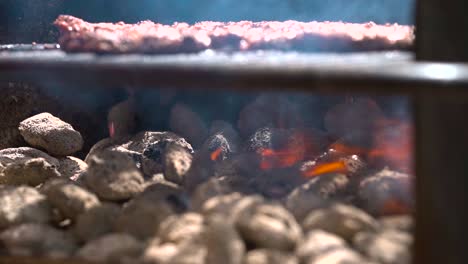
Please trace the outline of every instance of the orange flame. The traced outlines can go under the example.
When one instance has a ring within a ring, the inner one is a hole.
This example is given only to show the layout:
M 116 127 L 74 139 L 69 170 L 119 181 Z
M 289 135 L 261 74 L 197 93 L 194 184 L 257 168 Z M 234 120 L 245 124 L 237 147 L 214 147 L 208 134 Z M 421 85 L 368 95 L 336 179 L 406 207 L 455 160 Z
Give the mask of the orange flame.
M 222 148 L 221 147 L 217 149 L 210 154 L 210 157 L 212 161 L 214 161 L 218 160 L 218 159 L 220 156 L 222 152 Z
M 330 173 L 343 173 L 347 172 L 347 167 L 344 161 L 335 161 L 337 162 L 333 162 L 321 164 L 315 166 L 301 173 L 305 177 L 315 177 L 323 174 Z
M 412 127 L 410 123 L 405 121 L 388 119 L 381 119 L 376 122 L 373 131 L 373 144 L 371 147 L 367 148 L 349 145 L 340 141 L 332 144 L 329 148 L 337 151 L 338 153 L 346 155 L 358 155 L 367 159 L 373 165 L 384 164 L 403 172 L 412 173 L 412 149 L 413 145 L 412 132 Z

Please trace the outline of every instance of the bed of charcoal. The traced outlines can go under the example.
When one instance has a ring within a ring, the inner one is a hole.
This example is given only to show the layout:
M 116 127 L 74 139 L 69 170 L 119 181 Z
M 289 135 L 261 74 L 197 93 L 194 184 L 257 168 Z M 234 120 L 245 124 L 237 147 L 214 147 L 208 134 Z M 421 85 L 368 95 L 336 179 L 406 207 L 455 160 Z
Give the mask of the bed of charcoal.
M 295 111 L 270 115 L 277 110 L 266 105 L 273 103 L 272 97 L 260 96 L 241 110 L 237 124 L 219 120 L 204 124 L 196 113 L 184 104 L 175 104 L 170 111 L 170 131 L 135 131 L 131 121 L 131 99 L 115 105 L 109 112 L 109 136 L 95 143 L 85 155 L 79 154 L 88 143 L 76 127 L 47 112 L 30 114 L 23 111 L 21 121 L 3 136 L 0 156 L 0 256 L 40 256 L 66 260 L 72 258 L 98 263 L 187 264 L 287 264 L 372 263 L 393 264 L 410 263 L 413 238 L 411 171 L 392 159 L 386 164 L 354 149 L 348 150 L 344 141 L 328 136 L 332 132 L 339 137 L 348 131 L 340 126 L 342 122 L 356 130 L 368 131 L 368 120 L 379 118 L 377 105 L 364 99 L 354 100 L 352 108 L 343 103 L 331 108 L 324 116 L 328 132 L 294 127 Z M 353 111 L 367 114 L 363 122 L 346 123 L 342 118 L 349 119 Z M 21 141 L 23 146 L 5 148 L 8 137 Z M 362 133 L 353 139 L 363 145 L 371 135 Z M 279 117 L 281 125 L 272 125 Z M 259 114 L 270 116 L 260 120 Z

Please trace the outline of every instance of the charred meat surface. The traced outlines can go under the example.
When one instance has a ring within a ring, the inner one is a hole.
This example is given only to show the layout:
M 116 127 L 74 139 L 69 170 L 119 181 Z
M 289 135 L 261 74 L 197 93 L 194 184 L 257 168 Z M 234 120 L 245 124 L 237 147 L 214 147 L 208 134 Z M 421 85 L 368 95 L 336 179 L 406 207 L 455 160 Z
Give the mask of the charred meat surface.
M 409 49 L 414 39 L 414 27 L 395 24 L 378 25 L 371 22 L 364 24 L 336 22 L 307 22 L 289 21 L 279 22 L 273 21 L 253 22 L 249 21 L 233 22 L 213 22 L 205 21 L 190 25 L 186 23 L 175 23 L 171 25 L 165 25 L 148 21 L 143 21 L 136 24 L 114 23 L 89 23 L 81 19 L 67 15 L 60 15 L 55 22 L 60 32 L 59 42 L 64 50 L 71 52 L 120 53 L 164 53 L 195 52 L 207 49 L 222 50 L 259 50 L 268 49 L 314 51 L 352 51 Z

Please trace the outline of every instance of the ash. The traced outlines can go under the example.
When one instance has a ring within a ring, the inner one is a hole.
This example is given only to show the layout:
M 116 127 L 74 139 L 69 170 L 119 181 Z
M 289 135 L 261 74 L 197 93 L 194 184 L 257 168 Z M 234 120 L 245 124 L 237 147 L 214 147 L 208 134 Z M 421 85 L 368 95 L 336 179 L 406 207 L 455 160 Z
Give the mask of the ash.
M 331 99 L 326 102 L 327 107 L 309 109 L 321 114 L 322 122 L 309 117 L 288 98 L 277 95 L 261 95 L 244 103 L 236 118 L 237 122 L 214 120 L 209 122 L 190 104 L 166 104 L 174 97 L 169 94 L 160 103 L 166 105 L 170 131 L 143 130 L 139 133 L 135 97 L 111 107 L 108 121 L 110 137 L 101 139 L 83 156 L 82 151 L 90 136 L 51 113 L 28 114 L 7 127 L 16 135 L 15 140 L 5 141 L 0 153 L 0 256 L 42 256 L 47 258 L 72 259 L 101 263 L 128 263 L 161 264 L 191 263 L 267 264 L 372 263 L 393 264 L 410 263 L 413 226 L 412 212 L 413 208 L 411 165 L 407 145 L 413 141 L 404 133 L 399 137 L 380 137 L 387 130 L 407 128 L 406 120 L 395 119 L 372 98 L 363 97 L 352 100 Z

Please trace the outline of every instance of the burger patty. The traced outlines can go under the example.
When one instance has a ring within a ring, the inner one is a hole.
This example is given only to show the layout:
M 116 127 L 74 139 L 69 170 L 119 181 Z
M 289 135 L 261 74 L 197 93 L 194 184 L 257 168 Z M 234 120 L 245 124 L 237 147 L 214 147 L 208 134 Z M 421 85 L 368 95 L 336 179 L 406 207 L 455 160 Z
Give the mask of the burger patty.
M 59 28 L 60 34 L 59 42 L 62 48 L 69 52 L 122 53 L 176 53 L 195 52 L 207 49 L 234 51 L 272 49 L 306 51 L 359 51 L 382 50 L 405 50 L 411 48 L 414 38 L 414 27 L 395 24 L 378 25 L 371 22 L 363 24 L 336 22 L 309 22 L 287 21 L 281 22 L 273 21 L 253 22 L 249 21 L 231 22 L 216 22 L 206 21 L 190 25 L 186 23 L 175 23 L 171 25 L 165 25 L 148 21 L 143 21 L 136 24 L 114 23 L 89 23 L 81 19 L 67 15 L 61 15 L 56 20 L 54 24 Z

